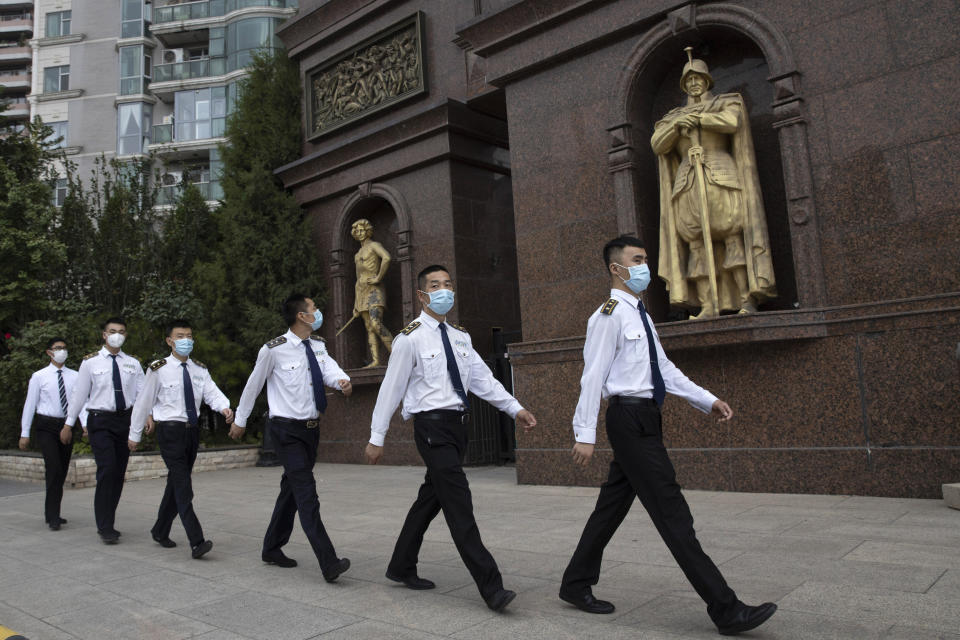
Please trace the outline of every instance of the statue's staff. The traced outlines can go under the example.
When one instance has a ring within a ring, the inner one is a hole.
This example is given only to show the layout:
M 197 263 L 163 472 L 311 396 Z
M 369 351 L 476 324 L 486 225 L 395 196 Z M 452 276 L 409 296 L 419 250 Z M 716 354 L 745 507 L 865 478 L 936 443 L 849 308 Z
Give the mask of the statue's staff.
M 358 316 L 359 318 L 359 313 L 355 311 L 353 315 L 339 330 L 336 334 L 335 337 L 339 336 Z
M 708 203 L 705 176 L 703 166 L 703 149 L 700 145 L 700 131 L 698 127 L 694 129 L 683 128 L 683 133 L 689 137 L 692 145 L 688 151 L 689 158 L 695 169 L 697 188 L 701 203 L 700 212 L 700 217 L 709 278 L 711 299 L 715 310 L 719 314 L 718 287 L 708 209 Z M 692 56 L 693 47 L 685 47 L 691 66 L 693 61 Z

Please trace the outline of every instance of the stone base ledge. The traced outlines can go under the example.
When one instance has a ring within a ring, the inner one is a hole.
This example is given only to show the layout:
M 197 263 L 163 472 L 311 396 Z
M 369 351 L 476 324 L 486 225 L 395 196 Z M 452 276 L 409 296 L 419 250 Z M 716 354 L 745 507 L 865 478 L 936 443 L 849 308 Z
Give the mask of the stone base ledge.
M 942 484 L 943 498 L 944 500 L 949 507 L 960 510 L 960 483 L 954 483 L 950 484 Z
M 193 471 L 199 472 L 255 466 L 261 449 L 256 444 L 222 449 L 199 450 Z M 36 453 L 12 453 L 0 453 L 0 477 L 25 482 L 44 482 L 44 462 L 42 456 Z M 125 477 L 126 481 L 166 477 L 167 469 L 158 451 L 131 454 Z M 93 456 L 79 456 L 71 459 L 64 487 L 79 488 L 96 486 L 96 464 Z

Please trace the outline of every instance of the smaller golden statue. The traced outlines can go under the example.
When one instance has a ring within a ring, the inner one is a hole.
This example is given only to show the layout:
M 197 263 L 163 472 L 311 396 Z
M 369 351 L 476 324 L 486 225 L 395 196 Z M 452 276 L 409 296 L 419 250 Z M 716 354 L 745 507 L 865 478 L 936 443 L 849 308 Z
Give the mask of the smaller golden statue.
M 393 335 L 385 328 L 383 322 L 386 298 L 382 282 L 391 261 L 391 257 L 381 244 L 372 239 L 373 227 L 367 219 L 359 219 L 351 226 L 351 236 L 362 245 L 355 255 L 356 275 L 355 298 L 352 318 L 340 329 L 341 333 L 356 317 L 362 317 L 366 329 L 371 361 L 365 368 L 381 366 L 379 345 L 382 341 L 387 353 L 391 352 Z
M 759 303 L 777 296 L 767 228 L 747 111 L 742 95 L 735 93 L 715 95 L 710 91 L 714 82 L 704 61 L 692 58 L 692 47 L 686 47 L 688 61 L 683 70 L 680 84 L 687 97 L 686 104 L 669 111 L 656 125 L 650 144 L 658 157 L 660 192 L 660 245 L 659 274 L 666 282 L 671 304 L 689 309 L 700 307 L 698 318 L 715 317 L 722 311 L 755 312 Z

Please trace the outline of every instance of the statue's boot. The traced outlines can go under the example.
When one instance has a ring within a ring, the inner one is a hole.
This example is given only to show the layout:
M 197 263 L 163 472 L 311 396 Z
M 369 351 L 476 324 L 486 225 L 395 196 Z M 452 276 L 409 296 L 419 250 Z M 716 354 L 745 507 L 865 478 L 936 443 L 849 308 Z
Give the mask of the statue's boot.
M 747 278 L 746 267 L 733 268 L 731 272 L 738 288 L 741 303 L 738 313 L 741 314 L 755 313 L 758 309 L 755 301 L 750 293 Z
M 371 362 L 363 368 L 372 368 L 380 366 L 379 355 L 379 343 L 376 334 L 367 333 L 368 341 L 368 345 L 371 355 Z
M 700 278 L 696 280 L 698 297 L 701 304 L 701 312 L 692 318 L 696 320 L 712 318 L 718 316 L 718 311 L 713 304 L 710 289 L 710 283 L 708 278 Z

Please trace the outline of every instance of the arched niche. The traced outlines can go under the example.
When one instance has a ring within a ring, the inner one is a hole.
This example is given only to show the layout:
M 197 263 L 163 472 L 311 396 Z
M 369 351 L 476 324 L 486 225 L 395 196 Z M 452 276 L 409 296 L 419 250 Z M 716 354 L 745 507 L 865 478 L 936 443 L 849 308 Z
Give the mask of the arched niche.
M 410 249 L 411 219 L 409 209 L 401 194 L 389 185 L 365 183 L 346 200 L 338 216 L 333 237 L 330 266 L 332 313 L 335 325 L 338 329 L 351 319 L 355 295 L 356 273 L 354 257 L 360 245 L 351 237 L 351 226 L 357 219 L 368 219 L 374 227 L 373 239 L 384 246 L 392 260 L 384 281 L 387 303 L 385 326 L 395 335 L 414 317 L 414 277 Z M 347 368 L 359 368 L 367 363 L 366 333 L 361 319 L 357 318 L 349 328 L 336 338 L 336 353 L 343 354 L 341 364 Z M 381 344 L 381 361 L 384 355 Z
M 760 308 L 766 310 L 822 306 L 824 288 L 810 168 L 806 126 L 799 89 L 799 76 L 786 40 L 773 23 L 753 11 L 731 4 L 698 5 L 690 4 L 673 11 L 643 35 L 633 49 L 618 80 L 616 110 L 611 116 L 609 162 L 616 194 L 619 232 L 639 235 L 657 259 L 659 239 L 659 209 L 656 158 L 649 145 L 655 121 L 686 99 L 678 84 L 685 58 L 683 48 L 693 45 L 695 57 L 705 59 L 716 82 L 715 93 L 740 92 L 748 104 L 779 296 Z M 657 278 L 651 286 L 649 304 L 657 320 L 678 319 L 669 313 L 664 283 Z

